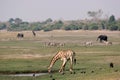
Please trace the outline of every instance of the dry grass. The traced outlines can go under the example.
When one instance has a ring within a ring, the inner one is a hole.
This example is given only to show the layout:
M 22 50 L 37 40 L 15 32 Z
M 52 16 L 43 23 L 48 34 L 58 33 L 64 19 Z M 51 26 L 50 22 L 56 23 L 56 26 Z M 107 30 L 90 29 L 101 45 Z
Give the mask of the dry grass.
M 80 43 L 87 41 L 93 41 L 96 45 L 96 40 L 98 36 L 98 35 L 103 34 L 107 35 L 109 38 L 109 40 L 113 42 L 113 44 L 120 44 L 118 41 L 120 41 L 120 31 L 109 31 L 103 30 L 99 31 L 101 30 L 89 31 L 85 31 L 81 30 L 71 31 L 57 30 L 52 31 L 47 32 L 41 31 L 36 31 L 36 37 L 34 37 L 31 31 L 19 31 L 24 34 L 25 38 L 24 36 L 24 39 L 20 39 L 23 40 L 34 40 L 44 42 L 52 41 L 59 42 L 67 42 L 78 43 L 82 44 Z M 16 34 L 20 32 L 16 31 L 12 32 L 6 31 L 0 31 L 0 41 L 5 41 L 14 40 L 21 40 L 19 39 L 16 37 L 18 35 Z
M 47 57 L 51 56 L 53 56 L 49 54 L 47 55 L 35 54 L 16 54 L 10 55 L 12 54 L 8 55 L 2 55 L 1 54 L 0 59 L 34 59 Z
M 112 41 L 114 46 L 114 44 L 120 44 L 120 31 L 111 31 L 101 30 L 89 31 L 85 30 L 87 31 L 79 30 L 72 31 L 56 30 L 47 32 L 41 31 L 36 31 L 36 37 L 33 36 L 32 31 L 14 31 L 14 32 L 2 30 L 0 32 L 0 41 L 27 41 L 33 41 L 33 43 L 38 44 L 43 44 L 44 46 L 44 42 L 60 42 L 67 43 L 65 44 L 69 46 L 74 45 L 83 46 L 83 43 L 87 41 L 92 41 L 93 43 L 93 45 L 105 45 L 103 44 L 102 44 L 97 41 L 96 40 L 98 36 L 98 35 L 103 34 L 107 35 L 109 39 L 109 41 Z M 17 55 L 19 54 L 13 54 L 13 56 L 7 54 L 6 56 L 5 54 L 0 56 L 2 58 L 6 57 L 8 58 L 12 58 L 14 57 L 19 58 L 23 58 L 42 57 L 42 55 L 39 55 L 35 53 L 34 55 L 30 53 L 28 54 L 21 54 L 21 57 Z M 24 49 L 23 45 L 22 47 L 18 46 L 0 46 L 0 49 L 8 48 L 15 49 L 22 49 L 23 52 L 29 52 L 32 47 L 33 46 L 29 46 L 30 49 Z M 25 37 L 23 39 L 19 39 L 16 37 L 18 33 L 23 33 Z M 90 52 L 85 51 L 85 52 L 82 53 L 99 53 L 99 52 L 92 52 L 88 51 Z M 100 52 L 100 54 L 101 53 L 103 52 Z M 107 53 L 106 51 L 105 53 Z M 46 56 L 48 56 L 47 54 Z

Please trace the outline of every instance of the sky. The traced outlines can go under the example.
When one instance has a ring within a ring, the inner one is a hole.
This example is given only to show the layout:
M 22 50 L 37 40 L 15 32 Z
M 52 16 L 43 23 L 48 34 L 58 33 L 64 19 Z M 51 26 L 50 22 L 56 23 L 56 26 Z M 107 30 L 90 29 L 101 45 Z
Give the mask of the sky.
M 11 18 L 20 18 L 24 21 L 43 21 L 49 18 L 53 19 L 54 20 L 80 20 L 90 18 L 87 13 L 89 11 L 98 11 L 100 8 L 103 12 L 102 18 L 107 18 L 112 15 L 116 16 L 114 17 L 116 18 L 120 18 L 120 0 L 0 0 L 0 21 L 7 21 Z

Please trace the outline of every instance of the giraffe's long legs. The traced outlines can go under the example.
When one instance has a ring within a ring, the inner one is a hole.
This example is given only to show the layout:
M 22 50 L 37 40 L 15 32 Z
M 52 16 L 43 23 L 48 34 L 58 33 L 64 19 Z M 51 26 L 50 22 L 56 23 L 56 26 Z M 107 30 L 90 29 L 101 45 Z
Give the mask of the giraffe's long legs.
M 72 74 L 73 70 L 73 58 L 70 58 L 70 71 Z
M 59 71 L 60 72 L 64 73 L 63 72 L 64 68 L 66 64 L 67 60 L 66 58 L 63 58 L 63 62 L 61 67 Z

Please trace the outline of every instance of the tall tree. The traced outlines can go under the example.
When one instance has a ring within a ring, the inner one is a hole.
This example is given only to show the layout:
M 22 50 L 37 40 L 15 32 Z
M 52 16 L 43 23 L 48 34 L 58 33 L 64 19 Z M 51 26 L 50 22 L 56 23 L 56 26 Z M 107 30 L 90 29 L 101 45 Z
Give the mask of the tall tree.
M 47 23 L 54 21 L 50 18 L 49 17 L 46 21 L 46 23 Z
M 14 24 L 14 19 L 12 18 L 11 18 L 7 21 L 12 24 L 13 22 Z
M 109 19 L 109 23 L 112 23 L 116 21 L 115 18 L 114 14 L 113 16 L 112 14 Z
M 116 24 L 116 20 L 114 15 L 111 15 L 108 21 L 109 26 L 108 26 L 110 30 L 118 30 L 118 26 Z
M 15 21 L 15 24 L 18 24 L 22 23 L 22 19 L 18 18 L 17 18 L 13 21 Z
M 100 9 L 97 11 L 89 11 L 87 12 L 88 16 L 92 17 L 93 19 L 97 19 L 101 17 L 103 13 L 104 12 Z

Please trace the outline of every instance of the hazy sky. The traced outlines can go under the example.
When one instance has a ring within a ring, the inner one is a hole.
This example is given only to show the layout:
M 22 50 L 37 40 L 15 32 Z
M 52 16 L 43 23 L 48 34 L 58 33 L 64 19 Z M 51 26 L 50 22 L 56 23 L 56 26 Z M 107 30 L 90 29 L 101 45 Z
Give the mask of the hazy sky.
M 69 20 L 78 20 L 88 18 L 87 12 L 90 11 L 99 11 L 97 10 L 102 9 L 103 13 L 103 17 L 107 17 L 104 15 L 108 15 L 109 16 L 113 14 L 116 18 L 120 18 L 120 0 L 0 0 L 0 21 L 6 21 L 10 19 L 8 18 L 20 18 L 25 21 L 42 21 L 47 19 L 50 18 L 54 20 L 60 20 L 58 19 Z

